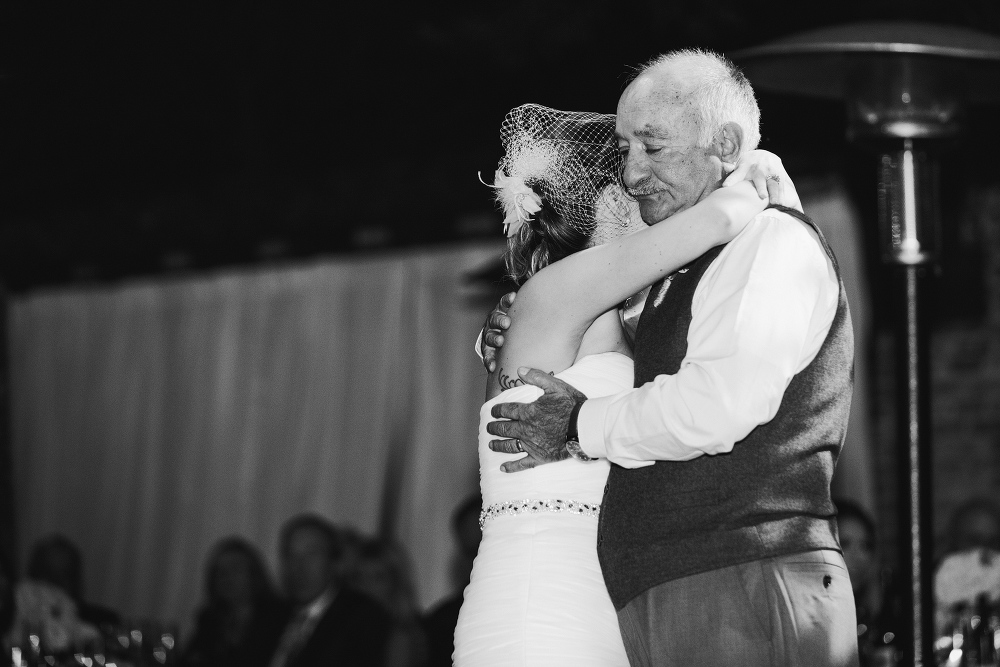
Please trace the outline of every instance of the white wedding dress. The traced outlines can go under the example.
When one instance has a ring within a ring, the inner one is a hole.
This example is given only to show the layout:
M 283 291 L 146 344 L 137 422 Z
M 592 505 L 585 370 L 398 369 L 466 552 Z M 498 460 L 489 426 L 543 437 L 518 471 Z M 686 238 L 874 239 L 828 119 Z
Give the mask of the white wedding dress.
M 523 456 L 494 453 L 487 445 L 494 437 L 485 432 L 493 404 L 504 402 L 534 402 L 542 390 L 525 384 L 505 391 L 481 407 L 479 441 L 481 486 L 486 517 L 481 542 L 456 628 L 454 662 L 455 667 L 555 667 L 627 667 L 628 663 L 613 606 L 606 589 L 597 556 L 597 515 L 610 466 L 605 459 L 586 463 L 571 459 L 516 473 L 501 472 L 501 463 Z M 608 395 L 633 387 L 633 361 L 617 352 L 589 355 L 556 376 L 593 398 Z

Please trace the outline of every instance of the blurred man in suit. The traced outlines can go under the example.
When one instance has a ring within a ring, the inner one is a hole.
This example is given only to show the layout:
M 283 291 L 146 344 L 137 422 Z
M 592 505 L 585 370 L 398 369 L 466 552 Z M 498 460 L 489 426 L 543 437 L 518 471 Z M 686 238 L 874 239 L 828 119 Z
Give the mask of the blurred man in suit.
M 305 514 L 291 518 L 282 529 L 280 544 L 283 581 L 293 610 L 269 667 L 312 667 L 320 665 L 364 666 L 384 664 L 384 649 L 391 627 L 391 620 L 374 601 L 342 585 L 342 543 L 336 528 L 317 514 Z

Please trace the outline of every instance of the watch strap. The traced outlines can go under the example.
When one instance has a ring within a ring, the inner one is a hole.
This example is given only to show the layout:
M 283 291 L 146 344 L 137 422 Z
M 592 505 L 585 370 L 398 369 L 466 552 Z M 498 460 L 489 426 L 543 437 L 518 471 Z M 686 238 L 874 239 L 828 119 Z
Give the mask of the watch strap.
M 579 413 L 584 401 L 579 401 L 574 406 L 570 414 L 569 422 L 567 427 L 566 450 L 572 457 L 580 461 L 593 461 L 595 459 L 587 455 L 582 449 L 579 442 L 578 423 L 578 419 Z
M 567 434 L 566 439 L 569 440 L 579 441 L 578 424 L 578 417 L 584 401 L 576 402 L 570 414 L 567 430 Z

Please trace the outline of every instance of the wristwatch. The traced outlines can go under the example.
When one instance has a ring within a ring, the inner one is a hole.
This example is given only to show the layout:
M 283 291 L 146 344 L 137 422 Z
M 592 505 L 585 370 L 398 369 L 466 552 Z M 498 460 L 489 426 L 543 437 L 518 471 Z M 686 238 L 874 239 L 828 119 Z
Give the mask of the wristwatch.
M 565 445 L 567 451 L 574 459 L 585 462 L 595 461 L 596 458 L 588 456 L 582 449 L 579 442 L 578 425 L 577 426 L 578 416 L 584 401 L 580 401 L 575 404 L 573 409 L 570 414 L 569 423 L 567 429 L 567 436 Z

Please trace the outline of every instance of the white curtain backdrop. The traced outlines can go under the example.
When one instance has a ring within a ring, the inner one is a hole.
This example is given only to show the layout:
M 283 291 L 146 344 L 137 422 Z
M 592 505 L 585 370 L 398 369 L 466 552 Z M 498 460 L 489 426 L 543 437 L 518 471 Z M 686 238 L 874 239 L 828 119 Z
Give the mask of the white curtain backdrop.
M 204 557 L 215 540 L 234 533 L 248 537 L 275 565 L 278 527 L 293 514 L 311 510 L 369 533 L 391 534 L 409 549 L 421 602 L 427 606 L 451 591 L 450 569 L 454 545 L 449 522 L 453 507 L 478 488 L 476 425 L 486 376 L 471 348 L 486 311 L 482 304 L 470 304 L 466 275 L 497 259 L 503 246 L 491 243 L 320 262 L 291 268 L 223 273 L 212 276 L 49 291 L 15 299 L 10 306 L 12 449 L 17 526 L 23 559 L 34 540 L 58 530 L 79 544 L 83 552 L 88 597 L 130 616 L 188 623 L 201 596 Z

